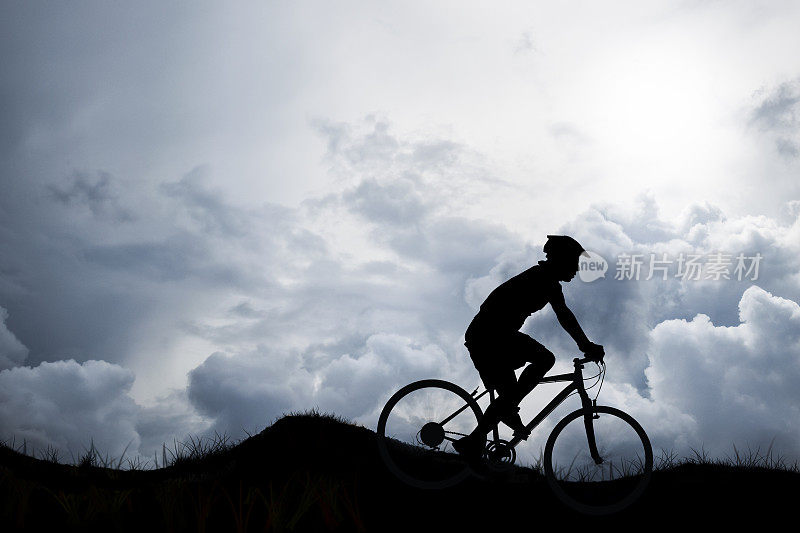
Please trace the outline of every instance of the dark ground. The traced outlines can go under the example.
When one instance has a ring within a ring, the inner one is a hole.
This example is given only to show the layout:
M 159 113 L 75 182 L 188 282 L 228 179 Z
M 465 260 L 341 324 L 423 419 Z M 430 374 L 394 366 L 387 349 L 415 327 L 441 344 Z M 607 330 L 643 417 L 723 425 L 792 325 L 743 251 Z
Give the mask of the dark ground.
M 800 474 L 782 470 L 688 463 L 654 472 L 651 484 L 641 500 L 620 514 L 599 518 L 584 517 L 564 507 L 551 493 L 546 481 L 531 470 L 518 468 L 499 477 L 468 480 L 451 489 L 425 490 L 408 487 L 387 471 L 378 453 L 375 432 L 322 415 L 285 416 L 260 433 L 231 448 L 210 453 L 201 458 L 178 460 L 165 469 L 133 471 L 57 464 L 26 456 L 6 447 L 0 448 L 0 531 L 240 531 L 423 531 L 532 530 L 557 527 L 628 531 L 682 527 L 694 531 L 706 529 L 786 526 L 792 528 L 800 508 Z

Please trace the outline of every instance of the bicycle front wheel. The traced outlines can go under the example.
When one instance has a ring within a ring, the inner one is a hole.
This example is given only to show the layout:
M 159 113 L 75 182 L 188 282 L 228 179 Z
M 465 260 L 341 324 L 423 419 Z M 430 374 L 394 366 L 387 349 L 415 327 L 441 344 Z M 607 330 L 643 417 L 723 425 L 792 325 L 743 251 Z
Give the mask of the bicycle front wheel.
M 399 478 L 410 485 L 421 488 L 434 489 L 452 486 L 466 478 L 471 472 L 467 464 L 456 455 L 447 452 L 452 451 L 452 442 L 469 433 L 476 427 L 482 412 L 474 398 L 461 388 L 447 381 L 430 379 L 415 382 L 403 387 L 388 400 L 380 415 L 377 430 L 380 453 L 387 467 Z
M 571 508 L 590 515 L 602 515 L 618 512 L 632 504 L 639 498 L 649 482 L 653 465 L 652 447 L 648 437 L 641 425 L 627 413 L 613 407 L 599 406 L 593 408 L 576 410 L 568 415 L 556 425 L 546 443 L 544 455 L 544 466 L 547 479 L 556 496 Z M 592 432 L 596 446 L 597 454 L 593 454 L 590 445 Z

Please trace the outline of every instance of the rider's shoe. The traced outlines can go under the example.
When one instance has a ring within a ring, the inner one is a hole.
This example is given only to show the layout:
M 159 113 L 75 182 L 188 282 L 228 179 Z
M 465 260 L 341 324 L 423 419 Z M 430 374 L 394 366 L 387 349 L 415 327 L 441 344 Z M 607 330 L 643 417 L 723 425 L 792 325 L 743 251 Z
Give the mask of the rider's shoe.
M 485 446 L 485 438 L 483 438 L 479 435 L 468 435 L 453 442 L 453 447 L 460 455 L 469 460 L 477 460 L 481 458 L 483 454 Z
M 513 430 L 515 439 L 518 437 L 522 440 L 527 440 L 531 433 L 521 420 L 519 413 L 520 407 L 516 407 L 511 409 L 501 417 L 500 421 L 507 425 Z
M 523 425 L 523 426 L 518 428 L 514 428 L 513 433 L 514 438 L 518 438 L 522 440 L 527 440 L 531 433 L 531 432 L 527 427 Z

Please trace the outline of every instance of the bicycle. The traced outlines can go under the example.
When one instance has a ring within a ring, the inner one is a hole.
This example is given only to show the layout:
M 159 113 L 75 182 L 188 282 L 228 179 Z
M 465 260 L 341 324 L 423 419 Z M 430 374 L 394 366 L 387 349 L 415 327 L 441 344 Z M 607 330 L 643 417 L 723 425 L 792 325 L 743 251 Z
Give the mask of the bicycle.
M 542 461 L 548 485 L 563 503 L 584 514 L 601 515 L 618 512 L 635 502 L 642 494 L 650 480 L 653 464 L 652 446 L 645 431 L 632 416 L 616 408 L 596 404 L 605 374 L 605 363 L 596 361 L 599 373 L 585 380 L 596 378 L 595 384 L 587 389 L 584 384 L 583 368 L 590 358 L 574 358 L 574 372 L 544 377 L 539 383 L 571 382 L 526 425 L 529 431 L 533 430 L 568 397 L 577 393 L 581 400 L 581 408 L 569 413 L 555 425 L 546 442 Z M 461 387 L 445 380 L 427 379 L 407 384 L 389 398 L 379 417 L 377 430 L 380 453 L 389 469 L 400 479 L 412 486 L 428 489 L 446 488 L 455 485 L 475 473 L 469 464 L 453 453 L 448 453 L 451 443 L 474 429 L 483 413 L 477 401 L 487 395 L 494 402 L 495 395 L 492 389 L 468 393 Z M 510 467 L 516 462 L 516 446 L 523 440 L 516 436 L 509 441 L 499 438 L 499 426 L 495 425 L 485 447 L 483 456 L 493 468 Z M 591 400 L 587 391 L 600 383 L 596 397 Z

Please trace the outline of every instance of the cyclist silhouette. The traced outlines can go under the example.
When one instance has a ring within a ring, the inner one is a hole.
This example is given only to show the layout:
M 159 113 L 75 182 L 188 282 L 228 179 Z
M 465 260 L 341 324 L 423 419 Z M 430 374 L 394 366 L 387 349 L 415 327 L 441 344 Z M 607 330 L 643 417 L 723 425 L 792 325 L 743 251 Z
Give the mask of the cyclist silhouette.
M 472 459 L 481 457 L 485 444 L 486 434 L 500 421 L 512 428 L 515 436 L 525 439 L 530 435 L 519 415 L 519 404 L 533 389 L 555 363 L 555 356 L 539 342 L 519 331 L 527 317 L 550 303 L 560 324 L 572 336 L 580 350 L 593 359 L 601 360 L 604 354 L 603 346 L 589 341 L 571 310 L 566 305 L 560 282 L 570 282 L 579 269 L 579 257 L 586 254 L 584 248 L 572 237 L 561 235 L 549 235 L 543 249 L 547 259 L 499 285 L 485 300 L 466 331 L 465 343 L 474 364 L 487 388 L 495 390 L 498 395 L 488 408 L 472 433 L 454 442 L 454 447 L 458 453 Z M 514 371 L 526 365 L 518 380 Z

